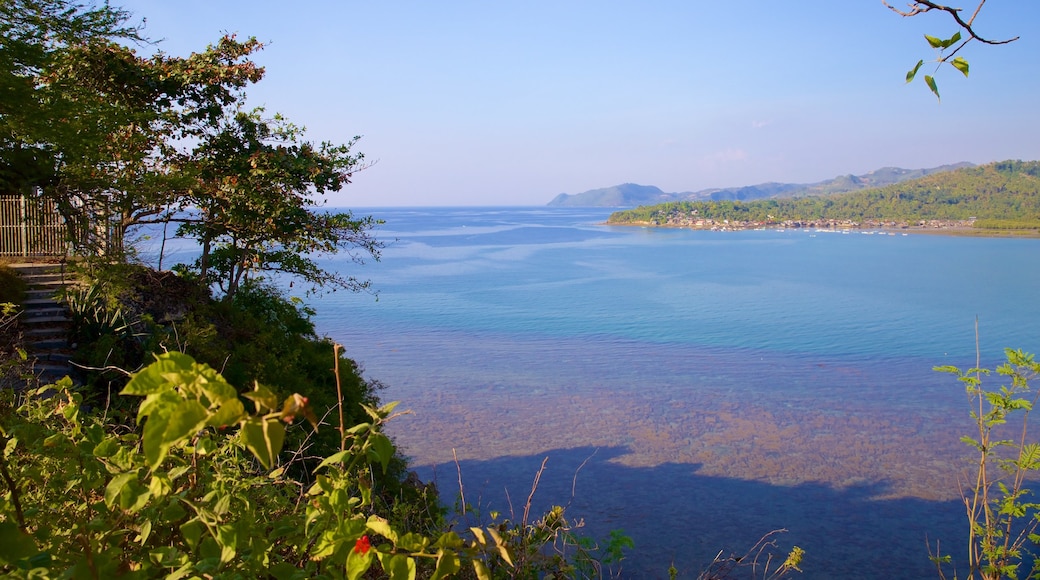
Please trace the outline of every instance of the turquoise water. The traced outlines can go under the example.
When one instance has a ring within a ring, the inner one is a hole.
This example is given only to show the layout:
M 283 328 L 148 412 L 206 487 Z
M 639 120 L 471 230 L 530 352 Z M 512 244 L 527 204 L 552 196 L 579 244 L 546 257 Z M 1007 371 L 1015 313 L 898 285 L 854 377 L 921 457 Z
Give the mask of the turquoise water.
M 465 501 L 519 516 L 535 474 L 548 457 L 534 500 L 535 509 L 564 503 L 594 537 L 621 527 L 639 546 L 625 565 L 623 577 L 663 578 L 670 562 L 689 578 L 721 550 L 740 551 L 774 528 L 788 529 L 777 539 L 781 550 L 796 544 L 807 550 L 804 578 L 912 578 L 932 576 L 925 539 L 959 550 L 964 536 L 957 482 L 967 454 L 957 438 L 969 428 L 964 393 L 953 378 L 932 372 L 934 365 L 974 366 L 976 316 L 984 365 L 999 362 L 1004 346 L 1040 351 L 1038 240 L 794 231 L 707 232 L 603 226 L 610 210 L 538 208 L 371 209 L 384 223 L 377 235 L 389 243 L 380 262 L 358 267 L 344 257 L 325 264 L 372 280 L 379 296 L 333 294 L 314 299 L 319 330 L 337 341 L 386 387 L 383 400 L 398 400 L 414 413 L 395 420 L 389 429 L 425 479 L 435 480 L 446 500 L 457 497 L 460 468 Z
M 845 355 L 857 357 L 920 356 L 934 358 L 974 354 L 974 317 L 980 317 L 984 348 L 999 354 L 1003 344 L 1038 345 L 1038 331 L 1022 320 L 1036 320 L 1040 307 L 1033 298 L 1040 275 L 1031 263 L 1040 245 L 1038 240 L 980 239 L 934 236 L 841 234 L 793 231 L 704 232 L 599 226 L 610 212 L 601 210 L 519 209 L 515 210 L 425 209 L 421 210 L 376 210 L 373 214 L 387 221 L 379 236 L 392 242 L 382 261 L 362 268 L 380 292 L 378 303 L 356 298 L 337 300 L 323 319 L 330 334 L 349 330 L 358 319 L 401 333 L 448 332 L 501 334 L 523 339 L 627 340 L 655 344 L 757 349 L 779 353 Z
M 347 256 L 327 260 L 325 266 L 372 280 L 379 296 L 336 293 L 312 299 L 319 331 L 344 345 L 370 377 L 385 382 L 384 400 L 399 400 L 414 413 L 395 419 L 389 430 L 425 480 L 435 480 L 449 504 L 457 495 L 461 468 L 465 501 L 520 517 L 535 474 L 548 457 L 534 500 L 535 509 L 564 503 L 594 537 L 621 527 L 638 546 L 621 576 L 662 578 L 670 562 L 689 578 L 721 550 L 741 551 L 770 530 L 786 528 L 777 541 L 782 550 L 796 544 L 807 550 L 804 578 L 932 578 L 925 538 L 962 550 L 964 533 L 957 482 L 967 454 L 958 438 L 970 428 L 964 395 L 955 379 L 932 372 L 933 365 L 974 366 L 977 316 L 983 364 L 995 364 L 1006 346 L 1040 351 L 1039 240 L 795 231 L 706 232 L 602 226 L 610 210 L 539 208 L 363 209 L 386 222 L 377 233 L 388 244 L 381 261 L 358 267 Z

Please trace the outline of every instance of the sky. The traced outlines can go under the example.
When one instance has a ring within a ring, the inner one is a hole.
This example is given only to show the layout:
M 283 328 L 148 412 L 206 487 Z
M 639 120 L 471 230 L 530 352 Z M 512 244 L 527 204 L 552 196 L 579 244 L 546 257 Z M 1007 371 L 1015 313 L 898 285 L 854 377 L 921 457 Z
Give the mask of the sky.
M 218 0 L 112 0 L 146 22 L 144 33 L 169 55 L 186 56 L 216 42 L 225 32 L 256 38 L 267 45 L 253 60 L 266 68 L 266 78 L 248 90 L 249 102 L 307 128 L 307 140 L 344 143 L 359 134 L 356 148 L 372 166 L 355 174 L 350 185 L 329 197 L 330 205 L 345 207 L 414 206 L 533 206 L 546 204 L 557 195 L 628 183 L 654 185 L 669 193 L 770 182 L 807 183 L 894 166 L 913 169 L 966 161 L 978 164 L 1007 159 L 1040 160 L 1040 74 L 1040 1 L 987 2 L 974 23 L 978 34 L 993 39 L 1021 38 L 1002 47 L 971 43 L 959 53 L 971 63 L 969 78 L 948 65 L 937 69 L 924 34 L 946 38 L 958 30 L 950 17 L 936 12 L 904 19 L 876 0 L 751 0 L 730 3 L 693 0 L 638 2 L 562 0 L 490 1 Z M 942 99 L 938 101 L 921 81 L 924 74 L 935 75 Z M 927 61 L 913 84 L 905 84 L 905 74 L 920 59 Z M 978 0 L 952 0 L 970 12 Z M 156 48 L 145 44 L 137 52 L 150 55 Z

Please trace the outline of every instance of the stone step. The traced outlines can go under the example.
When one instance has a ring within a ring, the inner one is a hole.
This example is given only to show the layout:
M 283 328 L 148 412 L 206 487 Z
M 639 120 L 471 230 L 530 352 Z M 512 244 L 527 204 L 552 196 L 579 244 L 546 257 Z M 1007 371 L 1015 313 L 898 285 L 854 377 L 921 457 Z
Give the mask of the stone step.
M 73 355 L 71 352 L 51 351 L 38 351 L 33 354 L 38 364 L 49 363 L 71 367 L 70 363 Z
M 68 326 L 53 326 L 46 326 L 32 327 L 24 329 L 23 333 L 27 341 L 34 342 L 48 340 L 63 340 L 67 341 L 68 331 Z
M 9 265 L 28 286 L 19 319 L 33 366 L 33 371 L 43 383 L 52 383 L 66 376 L 76 376 L 71 360 L 73 350 L 68 338 L 70 323 L 68 310 L 59 298 L 61 291 L 72 286 L 78 285 L 75 275 L 68 270 L 65 264 L 44 263 L 40 264 L 15 264 Z
M 45 384 L 54 383 L 67 376 L 74 377 L 74 372 L 72 367 L 66 364 L 64 365 L 53 363 L 34 364 L 33 372 L 38 376 L 41 383 Z
M 60 315 L 51 315 L 31 316 L 20 319 L 22 322 L 32 327 L 61 326 L 70 322 L 69 318 L 63 311 Z
M 20 275 L 31 275 L 56 272 L 68 272 L 68 266 L 60 263 L 14 263 L 6 265 Z
M 45 336 L 41 337 L 37 337 L 33 340 L 29 340 L 28 346 L 35 352 L 51 352 L 55 351 L 66 352 L 64 351 L 72 352 L 71 346 L 66 336 L 63 335 L 66 333 L 61 333 L 62 335 L 49 337 Z
M 53 297 L 34 297 L 32 298 L 28 298 L 22 301 L 22 305 L 27 309 L 38 307 L 55 306 L 61 303 Z
M 22 275 L 21 278 L 30 289 L 60 289 L 72 285 L 73 281 L 66 276 L 59 274 L 41 274 L 39 275 Z
M 40 288 L 32 289 L 34 288 L 27 289 L 25 293 L 27 300 L 46 300 L 55 301 L 57 294 L 63 289 L 59 287 L 54 288 Z
M 22 322 L 28 322 L 45 317 L 66 317 L 69 311 L 62 306 L 52 302 L 49 306 L 38 306 L 22 310 Z

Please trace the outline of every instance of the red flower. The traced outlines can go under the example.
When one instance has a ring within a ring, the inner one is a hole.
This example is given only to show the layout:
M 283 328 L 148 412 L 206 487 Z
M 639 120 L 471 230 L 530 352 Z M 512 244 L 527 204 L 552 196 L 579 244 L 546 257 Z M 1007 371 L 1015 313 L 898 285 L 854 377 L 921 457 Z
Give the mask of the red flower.
M 367 536 L 362 536 L 357 540 L 353 549 L 354 553 L 359 553 L 363 555 L 367 553 L 371 547 L 370 541 Z

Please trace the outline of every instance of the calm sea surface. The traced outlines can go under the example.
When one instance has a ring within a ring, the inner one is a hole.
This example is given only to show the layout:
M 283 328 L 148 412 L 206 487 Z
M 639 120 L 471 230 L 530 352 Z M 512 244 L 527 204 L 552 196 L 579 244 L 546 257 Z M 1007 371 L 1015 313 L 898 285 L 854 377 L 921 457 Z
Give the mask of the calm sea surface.
M 965 533 L 958 483 L 969 454 L 958 438 L 970 428 L 964 391 L 953 377 L 932 372 L 933 365 L 974 366 L 977 316 L 983 365 L 999 363 L 1004 346 L 1040 351 L 1040 240 L 988 239 L 927 235 L 847 234 L 797 230 L 718 232 L 602 226 L 610 210 L 539 208 L 426 208 L 361 210 L 385 221 L 377 236 L 389 243 L 381 260 L 359 268 L 344 256 L 324 264 L 372 280 L 379 297 L 338 293 L 312 299 L 319 331 L 342 344 L 371 377 L 387 385 L 382 397 L 414 412 L 395 420 L 389 429 L 425 479 L 434 480 L 449 503 L 458 495 L 461 469 L 465 501 L 520 518 L 535 475 L 548 457 L 533 501 L 537 509 L 563 503 L 595 538 L 620 527 L 637 542 L 623 570 L 623 577 L 664 578 L 671 563 L 690 578 L 720 551 L 741 552 L 770 530 L 787 529 L 775 539 L 781 552 L 796 544 L 806 550 L 803 578 L 932 578 L 927 546 L 938 541 L 961 562 Z

